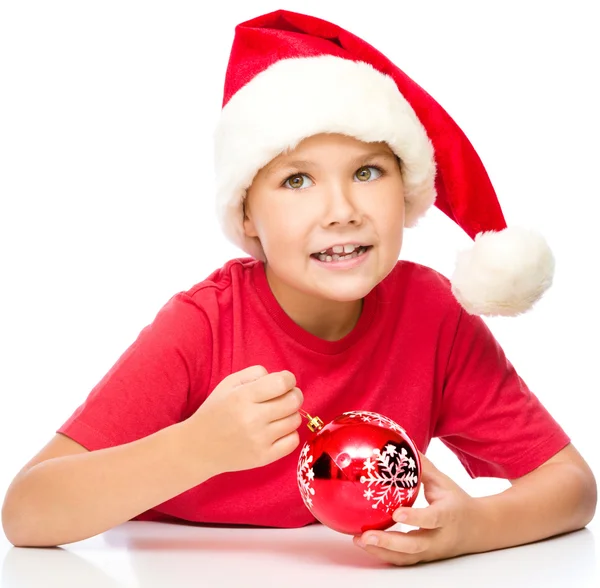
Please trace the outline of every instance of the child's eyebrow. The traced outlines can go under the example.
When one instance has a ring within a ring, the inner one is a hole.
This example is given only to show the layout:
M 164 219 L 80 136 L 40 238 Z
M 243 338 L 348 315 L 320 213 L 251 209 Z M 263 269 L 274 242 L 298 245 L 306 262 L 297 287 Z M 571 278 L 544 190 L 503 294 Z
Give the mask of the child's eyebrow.
M 266 169 L 266 175 L 267 177 L 275 173 L 281 169 L 286 169 L 290 168 L 297 169 L 309 169 L 315 166 L 315 162 L 307 160 L 299 160 L 287 161 L 283 160 L 274 164 Z M 376 159 L 383 158 L 395 160 L 396 156 L 392 152 L 382 149 L 378 150 L 372 151 L 360 155 L 351 162 L 351 165 L 357 166 L 360 164 L 366 164 Z
M 294 160 L 292 161 L 281 161 L 270 166 L 266 171 L 266 175 L 267 177 L 273 174 L 279 170 L 283 168 L 291 168 L 304 169 L 312 167 L 316 164 L 313 162 L 306 160 Z
M 387 150 L 382 149 L 375 151 L 371 152 L 360 157 L 355 160 L 355 164 L 357 165 L 360 163 L 367 163 L 375 159 L 384 158 L 392 160 L 396 160 L 397 156 L 393 153 Z

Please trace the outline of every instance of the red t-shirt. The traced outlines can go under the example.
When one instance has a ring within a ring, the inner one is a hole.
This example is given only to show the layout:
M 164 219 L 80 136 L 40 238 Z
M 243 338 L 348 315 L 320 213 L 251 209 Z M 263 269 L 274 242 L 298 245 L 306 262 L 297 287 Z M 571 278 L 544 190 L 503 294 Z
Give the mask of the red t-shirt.
M 519 377 L 482 319 L 465 313 L 452 295 L 448 279 L 431 269 L 408 261 L 399 261 L 392 272 L 365 297 L 362 313 L 354 329 L 341 340 L 327 342 L 302 329 L 285 313 L 270 290 L 263 263 L 251 258 L 233 259 L 187 291 L 174 294 L 90 393 L 87 399 L 59 430 L 91 451 L 133 441 L 190 417 L 201 405 L 207 396 L 227 375 L 253 365 L 262 365 L 269 371 L 290 370 L 304 395 L 304 410 L 326 422 L 348 410 L 366 410 L 382 413 L 401 425 L 424 453 L 432 437 L 438 437 L 454 452 L 472 477 L 485 476 L 516 478 L 538 467 L 570 442 L 566 434 Z M 302 446 L 311 434 L 305 424 L 299 428 L 301 444 L 295 452 L 269 465 L 250 470 L 220 474 L 140 515 L 137 519 L 183 519 L 196 522 L 288 527 L 302 526 L 316 521 L 303 503 L 296 481 L 297 460 Z

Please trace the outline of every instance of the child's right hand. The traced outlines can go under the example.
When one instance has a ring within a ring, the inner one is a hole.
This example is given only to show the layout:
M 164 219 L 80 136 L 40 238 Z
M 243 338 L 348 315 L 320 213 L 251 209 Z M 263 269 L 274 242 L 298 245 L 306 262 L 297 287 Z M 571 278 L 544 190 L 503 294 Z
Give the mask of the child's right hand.
M 303 394 L 296 386 L 295 376 L 288 371 L 269 373 L 263 366 L 252 366 L 224 378 L 195 413 L 180 425 L 185 427 L 192 457 L 205 463 L 210 462 L 211 468 L 216 474 L 255 468 L 269 464 L 291 453 L 299 444 L 298 429 L 302 422 L 302 417 L 298 411 L 303 403 Z

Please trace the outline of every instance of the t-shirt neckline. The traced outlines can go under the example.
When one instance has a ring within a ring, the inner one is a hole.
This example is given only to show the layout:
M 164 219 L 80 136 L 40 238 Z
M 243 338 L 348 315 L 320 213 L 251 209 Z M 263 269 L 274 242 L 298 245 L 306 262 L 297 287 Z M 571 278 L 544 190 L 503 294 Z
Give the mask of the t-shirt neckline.
M 254 270 L 251 272 L 255 288 L 261 301 L 268 313 L 274 320 L 286 335 L 291 337 L 304 346 L 317 352 L 325 354 L 337 354 L 344 351 L 352 346 L 363 337 L 370 327 L 374 318 L 378 297 L 379 284 L 374 287 L 364 298 L 361 314 L 354 328 L 344 337 L 336 341 L 329 341 L 316 336 L 302 328 L 290 318 L 279 304 L 272 291 L 266 276 L 265 263 L 257 260 Z

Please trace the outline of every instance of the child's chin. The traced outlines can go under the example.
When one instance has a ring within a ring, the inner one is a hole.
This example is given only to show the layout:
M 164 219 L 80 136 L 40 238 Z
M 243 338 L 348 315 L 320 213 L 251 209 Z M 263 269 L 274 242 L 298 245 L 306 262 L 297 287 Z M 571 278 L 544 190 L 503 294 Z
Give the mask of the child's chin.
M 365 297 L 376 284 L 376 279 L 370 279 L 366 276 L 359 276 L 341 278 L 333 276 L 331 284 L 323 285 L 322 292 L 324 296 L 331 300 L 342 302 L 348 302 L 360 300 Z

